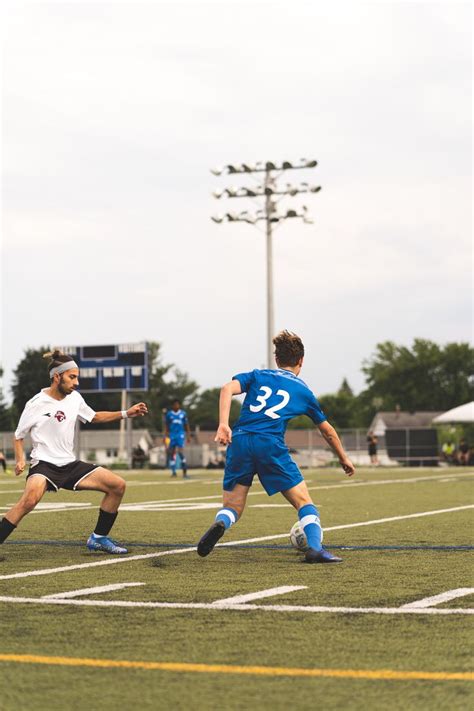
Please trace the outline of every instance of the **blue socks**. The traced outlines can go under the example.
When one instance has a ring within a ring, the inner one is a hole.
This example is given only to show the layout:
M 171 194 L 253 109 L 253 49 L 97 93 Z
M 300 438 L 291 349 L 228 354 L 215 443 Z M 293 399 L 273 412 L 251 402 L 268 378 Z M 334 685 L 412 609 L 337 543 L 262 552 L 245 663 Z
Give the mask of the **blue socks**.
M 222 521 L 226 529 L 230 528 L 233 524 L 237 522 L 238 518 L 238 515 L 236 511 L 232 509 L 227 507 L 228 508 L 223 508 L 218 512 L 216 516 L 215 521 Z
M 182 471 L 185 476 L 187 472 L 187 462 L 185 456 L 175 452 L 175 456 L 169 458 L 169 465 L 173 476 L 176 476 L 178 465 L 178 455 L 181 462 Z
M 174 457 L 170 458 L 170 467 L 172 474 L 172 476 L 176 476 L 176 470 L 177 466 L 176 455 Z
M 299 520 L 306 536 L 309 547 L 318 550 L 322 550 L 322 530 L 318 510 L 314 504 L 307 504 L 299 509 L 298 514 Z

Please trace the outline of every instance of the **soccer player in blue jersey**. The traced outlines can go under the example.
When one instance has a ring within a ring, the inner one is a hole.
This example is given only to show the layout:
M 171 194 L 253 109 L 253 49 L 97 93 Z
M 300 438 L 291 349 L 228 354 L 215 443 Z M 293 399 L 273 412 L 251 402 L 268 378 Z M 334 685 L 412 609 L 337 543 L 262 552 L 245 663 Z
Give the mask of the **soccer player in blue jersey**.
M 171 409 L 166 413 L 165 422 L 165 440 L 169 437 L 168 455 L 172 476 L 176 478 L 177 460 L 177 454 L 180 458 L 183 474 L 183 478 L 188 478 L 187 473 L 187 464 L 184 449 L 185 439 L 189 444 L 191 434 L 188 420 L 186 412 L 182 410 L 180 401 L 176 399 L 173 401 Z
M 298 376 L 303 365 L 304 347 L 300 337 L 287 331 L 283 331 L 273 339 L 277 369 L 256 370 L 238 374 L 221 389 L 218 427 L 216 441 L 228 445 L 223 486 L 223 507 L 217 514 L 214 523 L 198 542 L 197 552 L 202 557 L 207 556 L 228 528 L 238 521 L 244 510 L 249 489 L 256 473 L 268 496 L 280 492 L 296 509 L 309 546 L 305 556 L 306 563 L 339 563 L 342 559 L 333 555 L 322 547 L 322 530 L 318 511 L 311 498 L 306 484 L 284 441 L 285 430 L 289 420 L 304 413 L 311 418 L 337 457 L 346 475 L 352 476 L 355 470 L 335 430 L 328 422 L 314 394 Z M 229 416 L 232 397 L 241 393 L 246 393 L 240 416 L 232 432 L 229 426 Z

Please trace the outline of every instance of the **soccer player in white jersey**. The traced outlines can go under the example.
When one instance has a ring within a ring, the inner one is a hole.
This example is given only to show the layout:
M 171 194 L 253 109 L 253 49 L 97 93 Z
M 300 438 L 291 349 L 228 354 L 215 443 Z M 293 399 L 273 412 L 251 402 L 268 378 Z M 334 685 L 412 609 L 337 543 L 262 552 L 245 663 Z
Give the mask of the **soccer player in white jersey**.
M 312 500 L 302 474 L 290 455 L 284 439 L 287 424 L 292 418 L 305 414 L 311 418 L 337 457 L 346 475 L 352 476 L 355 470 L 335 430 L 328 422 L 315 395 L 299 377 L 304 357 L 304 345 L 297 335 L 284 330 L 273 339 L 277 368 L 239 373 L 221 389 L 219 423 L 216 439 L 220 444 L 228 444 L 223 485 L 223 507 L 216 515 L 215 522 L 202 537 L 197 546 L 197 553 L 203 557 L 208 555 L 222 536 L 242 515 L 253 479 L 256 473 L 268 496 L 280 492 L 296 510 L 309 547 L 305 555 L 306 563 L 338 563 L 342 560 L 322 547 L 322 530 L 318 511 Z M 246 393 L 240 416 L 232 432 L 228 424 L 232 395 Z
M 87 542 L 87 548 L 92 551 L 102 551 L 114 554 L 125 554 L 128 550 L 111 539 L 109 534 L 117 516 L 118 509 L 124 494 L 126 485 L 122 478 L 101 466 L 77 460 L 73 452 L 76 421 L 100 423 L 108 423 L 124 418 L 147 415 L 147 406 L 143 403 L 135 404 L 126 411 L 108 412 L 96 412 L 88 406 L 77 390 L 79 383 L 79 368 L 72 358 L 56 349 L 53 353 L 44 354 L 51 359 L 48 367 L 51 384 L 28 401 L 20 418 L 14 439 L 15 459 L 15 475 L 20 476 L 26 467 L 23 440 L 29 432 L 34 446 L 31 453 L 31 465 L 27 475 L 25 489 L 19 501 L 8 511 L 0 522 L 0 545 L 12 533 L 25 515 L 32 511 L 47 491 L 57 491 L 61 488 L 71 490 L 94 490 L 105 493 L 101 503 L 97 524 Z

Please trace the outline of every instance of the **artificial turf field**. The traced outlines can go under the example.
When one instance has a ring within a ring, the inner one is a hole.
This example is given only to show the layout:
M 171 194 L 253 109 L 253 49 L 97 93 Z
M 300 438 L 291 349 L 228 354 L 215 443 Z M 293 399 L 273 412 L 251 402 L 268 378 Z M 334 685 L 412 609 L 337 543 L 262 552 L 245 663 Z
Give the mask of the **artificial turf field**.
M 465 468 L 446 469 L 359 469 L 353 481 L 335 469 L 312 470 L 304 473 L 325 526 L 325 545 L 345 558 L 341 565 L 307 565 L 289 545 L 287 534 L 297 517 L 281 496 L 268 498 L 259 484 L 253 485 L 244 518 L 228 532 L 221 545 L 207 559 L 200 559 L 192 547 L 212 521 L 220 499 L 221 473 L 191 470 L 191 480 L 171 480 L 165 471 L 126 472 L 127 492 L 113 534 L 119 542 L 129 544 L 130 555 L 120 557 L 89 553 L 83 545 L 96 520 L 100 494 L 92 492 L 48 494 L 1 549 L 0 576 L 0 710 L 139 709 L 467 709 L 473 707 L 472 643 L 473 599 L 472 532 L 474 470 Z M 17 499 L 24 482 L 10 475 L 0 476 L 0 515 Z M 419 601 L 413 612 L 398 608 Z M 457 592 L 420 603 L 424 599 L 463 589 Z

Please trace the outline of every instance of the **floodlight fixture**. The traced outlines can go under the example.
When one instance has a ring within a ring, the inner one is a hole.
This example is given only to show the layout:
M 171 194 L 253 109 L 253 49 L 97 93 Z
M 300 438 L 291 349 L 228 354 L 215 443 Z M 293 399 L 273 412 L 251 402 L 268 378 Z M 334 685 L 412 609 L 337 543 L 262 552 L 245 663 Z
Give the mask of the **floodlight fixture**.
M 298 162 L 293 162 L 286 160 L 282 161 L 281 164 L 273 161 L 258 161 L 254 163 L 228 164 L 222 168 L 218 167 L 210 170 L 213 174 L 218 176 L 225 174 L 248 173 L 282 171 L 293 169 L 302 169 L 313 168 L 317 166 L 317 160 L 303 158 Z

